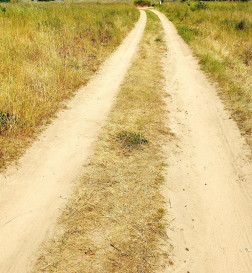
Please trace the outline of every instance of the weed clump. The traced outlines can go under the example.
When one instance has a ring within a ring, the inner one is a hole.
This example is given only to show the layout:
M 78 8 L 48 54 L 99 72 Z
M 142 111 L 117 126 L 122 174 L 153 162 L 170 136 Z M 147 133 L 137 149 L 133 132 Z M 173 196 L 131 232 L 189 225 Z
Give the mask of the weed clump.
M 20 124 L 20 120 L 14 115 L 9 113 L 10 112 L 4 112 L 0 111 L 0 134 L 1 134 L 9 129 L 12 129 L 15 125 Z
M 250 28 L 251 26 L 247 20 L 242 20 L 238 22 L 235 26 L 237 30 L 245 30 Z
M 244 52 L 241 53 L 240 56 L 243 61 L 243 63 L 247 66 L 249 66 L 251 64 L 252 58 L 252 49 L 250 48 L 246 49 L 245 48 Z
M 123 131 L 117 135 L 118 142 L 119 141 L 124 145 L 130 147 L 134 147 L 145 144 L 148 144 L 148 140 L 140 133 L 131 132 Z
M 162 38 L 158 37 L 155 39 L 155 42 L 162 42 Z
M 209 9 L 209 6 L 205 3 L 201 1 L 200 1 L 194 5 L 195 6 L 190 9 L 193 11 L 200 10 L 204 10 Z

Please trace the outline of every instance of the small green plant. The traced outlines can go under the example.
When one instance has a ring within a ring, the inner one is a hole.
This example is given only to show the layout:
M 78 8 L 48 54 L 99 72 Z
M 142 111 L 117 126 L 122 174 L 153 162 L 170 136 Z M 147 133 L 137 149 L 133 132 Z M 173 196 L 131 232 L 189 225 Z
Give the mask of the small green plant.
M 140 133 L 131 132 L 123 131 L 117 135 L 117 139 L 126 146 L 130 147 L 134 147 L 145 144 L 148 144 L 148 140 Z
M 194 5 L 195 6 L 191 8 L 192 11 L 199 10 L 204 10 L 209 9 L 209 6 L 205 3 L 201 1 L 200 1 Z

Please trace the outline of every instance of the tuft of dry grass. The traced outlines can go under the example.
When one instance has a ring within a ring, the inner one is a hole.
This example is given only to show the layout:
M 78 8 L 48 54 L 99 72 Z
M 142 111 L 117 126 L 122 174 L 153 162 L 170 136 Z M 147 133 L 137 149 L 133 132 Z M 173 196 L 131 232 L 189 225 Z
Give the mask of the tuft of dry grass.
M 69 4 L 65 3 L 20 3 L 15 5 L 5 4 L 0 4 L 0 130 L 0 168 L 12 159 L 18 156 L 27 142 L 32 139 L 38 127 L 48 122 L 63 105 L 63 101 L 72 96 L 79 87 L 85 84 L 100 65 L 123 39 L 137 21 L 139 13 L 132 5 L 120 4 L 103 4 L 99 5 L 80 3 Z
M 194 53 L 198 57 L 203 69 L 215 80 L 219 83 L 220 88 L 219 93 L 225 104 L 231 112 L 232 116 L 237 123 L 242 133 L 246 138 L 252 148 L 252 47 L 252 2 L 240 3 L 242 2 L 207 2 L 205 10 L 196 3 L 189 2 L 187 3 L 169 3 L 162 5 L 159 9 L 166 14 L 169 19 L 174 23 L 183 39 L 192 47 Z
M 36 264 L 33 272 L 61 273 L 86 272 L 94 273 L 109 272 L 119 272 L 130 273 L 139 272 L 152 273 L 159 268 L 163 261 L 169 261 L 169 254 L 162 249 L 162 243 L 169 244 L 165 229 L 168 223 L 165 216 L 164 199 L 160 192 L 160 187 L 163 183 L 163 170 L 164 164 L 162 148 L 162 143 L 170 137 L 165 124 L 166 111 L 165 109 L 162 72 L 162 57 L 165 50 L 163 42 L 156 39 L 162 36 L 160 23 L 156 15 L 147 11 L 148 20 L 142 43 L 135 60 L 126 77 L 107 123 L 103 129 L 96 144 L 93 155 L 89 163 L 85 168 L 83 179 L 76 184 L 76 188 L 60 218 L 54 239 L 47 244 Z

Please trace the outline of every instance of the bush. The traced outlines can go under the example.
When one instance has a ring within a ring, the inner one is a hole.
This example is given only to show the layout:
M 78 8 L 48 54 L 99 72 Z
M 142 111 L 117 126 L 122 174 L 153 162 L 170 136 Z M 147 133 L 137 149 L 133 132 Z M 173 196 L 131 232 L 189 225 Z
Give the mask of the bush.
M 138 0 L 134 1 L 134 3 L 136 6 L 145 7 L 145 6 L 150 7 L 151 5 L 151 1 L 147 0 Z
M 6 13 L 4 12 L 6 12 L 6 8 L 5 7 L 1 7 L 0 5 L 0 12 Z

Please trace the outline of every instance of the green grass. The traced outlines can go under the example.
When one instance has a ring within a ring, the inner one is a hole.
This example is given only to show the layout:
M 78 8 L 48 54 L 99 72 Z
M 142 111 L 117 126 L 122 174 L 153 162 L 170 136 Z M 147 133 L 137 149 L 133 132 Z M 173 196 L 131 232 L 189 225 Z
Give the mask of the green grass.
M 236 121 L 241 131 L 246 137 L 249 144 L 252 145 L 252 68 L 252 3 L 232 2 L 205 2 L 201 4 L 197 2 L 190 2 L 183 3 L 167 3 L 158 8 L 174 23 L 180 35 L 191 47 L 194 53 L 198 58 L 202 67 L 220 86 L 219 93 L 225 104 L 231 112 L 232 116 Z
M 23 3 L 18 4 L 0 4 L 0 111 L 2 118 L 0 122 L 0 168 L 12 159 L 17 157 L 22 152 L 22 148 L 32 139 L 38 129 L 52 118 L 58 110 L 64 106 L 65 99 L 70 98 L 79 87 L 86 84 L 91 76 L 114 49 L 118 46 L 137 20 L 140 13 L 132 5 L 120 4 L 94 4 L 76 3 L 72 4 L 60 3 Z
M 148 140 L 140 133 L 131 132 L 123 131 L 117 135 L 117 137 L 118 141 L 122 143 L 124 145 L 130 147 L 136 147 L 144 144 L 148 144 Z
M 178 32 L 188 44 L 190 42 L 195 38 L 193 37 L 198 35 L 198 30 L 193 28 L 190 28 L 182 26 L 183 27 L 178 27 Z

